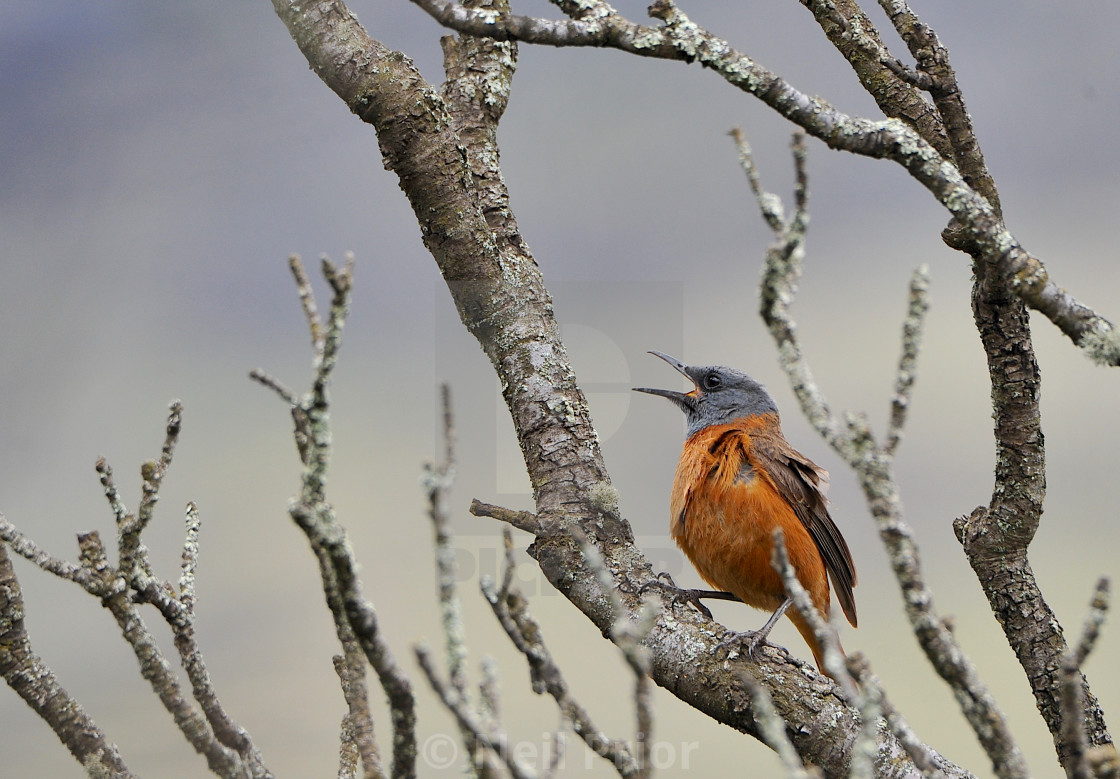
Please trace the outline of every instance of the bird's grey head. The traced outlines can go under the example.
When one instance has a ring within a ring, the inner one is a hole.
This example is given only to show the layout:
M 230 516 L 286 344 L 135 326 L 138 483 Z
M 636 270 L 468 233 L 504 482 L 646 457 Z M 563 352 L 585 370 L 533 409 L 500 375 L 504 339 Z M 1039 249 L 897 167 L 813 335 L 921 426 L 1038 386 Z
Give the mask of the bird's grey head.
M 737 419 L 767 413 L 777 413 L 777 407 L 770 395 L 760 383 L 738 370 L 719 366 L 689 366 L 670 356 L 656 351 L 649 352 L 664 360 L 689 379 L 696 388 L 690 392 L 686 393 L 669 390 L 649 388 L 634 388 L 634 390 L 667 398 L 683 410 L 688 420 L 687 437 L 711 425 L 727 423 Z

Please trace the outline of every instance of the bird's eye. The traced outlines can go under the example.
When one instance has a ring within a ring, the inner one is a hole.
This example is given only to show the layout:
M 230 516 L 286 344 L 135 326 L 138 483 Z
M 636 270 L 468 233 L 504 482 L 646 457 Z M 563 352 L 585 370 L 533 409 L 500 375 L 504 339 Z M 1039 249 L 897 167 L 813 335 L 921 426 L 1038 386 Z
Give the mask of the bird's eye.
M 703 383 L 705 390 L 714 390 L 719 388 L 722 384 L 722 379 L 717 373 L 711 373 L 704 377 Z

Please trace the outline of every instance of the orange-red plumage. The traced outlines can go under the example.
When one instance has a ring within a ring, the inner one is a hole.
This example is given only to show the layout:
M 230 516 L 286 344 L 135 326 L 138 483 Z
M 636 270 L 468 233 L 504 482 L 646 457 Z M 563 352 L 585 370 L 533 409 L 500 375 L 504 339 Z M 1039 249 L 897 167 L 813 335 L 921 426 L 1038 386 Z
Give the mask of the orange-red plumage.
M 732 593 L 749 606 L 774 611 L 787 600 L 780 577 L 771 565 L 774 528 L 782 528 L 790 561 L 822 617 L 830 617 L 830 577 L 844 613 L 854 627 L 857 622 L 853 592 L 856 576 L 848 547 L 829 515 L 825 493 L 827 473 L 791 447 L 781 432 L 779 416 L 771 398 L 755 380 L 729 368 L 695 368 L 655 352 L 697 384 L 691 393 L 644 389 L 640 390 L 672 399 L 689 415 L 689 432 L 680 457 L 671 494 L 671 534 L 705 581 L 717 589 Z M 823 671 L 822 651 L 806 621 L 793 609 L 787 613 L 810 647 L 819 668 Z
M 827 620 L 830 613 L 830 590 L 825 561 L 809 530 L 791 506 L 791 495 L 785 495 L 771 471 L 791 467 L 752 452 L 771 450 L 812 465 L 793 450 L 781 434 L 776 414 L 766 414 L 704 428 L 687 439 L 679 461 L 671 496 L 671 534 L 705 581 L 717 589 L 730 592 L 752 607 L 773 611 L 787 599 L 781 580 L 771 563 L 773 528 L 782 528 L 790 561 L 817 608 Z M 821 650 L 807 624 L 795 610 L 788 614 L 810 647 L 818 666 L 823 668 Z M 850 622 L 857 624 L 849 585 L 847 604 L 841 603 Z M 810 520 L 831 523 L 826 514 Z M 797 474 L 785 477 L 800 480 Z

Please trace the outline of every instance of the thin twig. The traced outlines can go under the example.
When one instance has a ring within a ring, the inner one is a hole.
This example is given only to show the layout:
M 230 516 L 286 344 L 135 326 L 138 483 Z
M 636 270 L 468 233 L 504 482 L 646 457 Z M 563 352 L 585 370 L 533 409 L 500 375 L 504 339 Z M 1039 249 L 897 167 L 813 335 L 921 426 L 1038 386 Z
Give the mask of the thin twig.
M 847 668 L 846 661 L 835 629 L 823 618 L 814 605 L 811 598 L 799 580 L 789 558 L 782 529 L 776 527 L 772 534 L 773 547 L 771 564 L 781 577 L 787 596 L 792 599 L 794 606 L 810 627 L 818 644 L 822 647 L 824 668 L 830 677 L 837 682 L 845 699 L 861 712 L 861 728 L 851 748 L 850 775 L 854 779 L 871 779 L 874 775 L 878 724 L 881 719 L 881 714 L 877 706 L 859 689 Z
M 150 522 L 157 502 L 162 481 L 170 467 L 174 451 L 181 429 L 183 408 L 180 401 L 175 400 L 170 403 L 165 440 L 158 460 L 145 463 L 141 468 L 142 484 L 142 497 L 136 513 L 134 523 L 125 523 L 123 536 L 130 537 L 132 533 L 137 535 L 145 529 Z M 147 560 L 141 560 L 145 565 Z
M 433 529 L 440 611 L 447 652 L 450 683 L 461 695 L 465 694 L 466 685 L 465 670 L 466 651 L 461 605 L 456 586 L 455 552 L 449 517 L 446 506 L 447 494 L 455 479 L 455 445 L 454 424 L 449 386 L 445 384 L 441 387 L 443 433 L 445 447 L 443 459 L 437 464 L 426 464 L 421 481 L 429 502 L 429 515 Z
M 299 401 L 298 395 L 292 390 L 285 385 L 278 379 L 260 369 L 252 369 L 249 374 L 250 378 L 279 395 L 282 400 L 292 405 L 298 405 Z
M 318 310 L 310 280 L 299 255 L 292 254 L 289 258 L 289 267 L 295 281 L 301 304 L 310 329 L 312 349 L 318 352 L 323 348 L 323 324 Z
M 900 442 L 917 374 L 917 361 L 925 316 L 929 309 L 928 292 L 930 279 L 928 266 L 923 264 L 916 269 L 911 277 L 908 312 L 903 324 L 902 349 L 897 372 L 894 397 L 891 402 L 891 413 L 884 450 L 892 455 Z
M 196 504 L 189 502 L 186 509 L 184 541 L 179 586 L 179 599 L 184 609 L 188 614 L 193 615 L 195 599 L 195 580 L 199 550 L 198 536 L 200 529 L 200 516 Z
M 357 778 L 358 773 L 355 759 L 360 760 L 365 769 L 362 775 L 367 779 L 384 779 L 385 775 L 373 733 L 373 726 L 365 680 L 365 662 L 355 640 L 344 646 L 346 654 L 336 656 L 332 659 L 348 709 L 340 730 L 340 777 L 343 766 Z
M 922 574 L 919 553 L 909 526 L 905 523 L 896 479 L 893 472 L 893 453 L 875 442 L 865 416 L 848 412 L 842 420 L 832 412 L 816 382 L 798 341 L 797 327 L 789 311 L 796 294 L 804 252 L 804 229 L 808 218 L 793 217 L 776 232 L 776 241 L 767 248 L 760 287 L 761 313 L 778 347 L 779 359 L 808 421 L 857 474 L 900 587 L 912 628 L 934 669 L 951 688 L 961 709 L 1002 779 L 1029 776 L 1027 765 L 994 698 L 935 609 L 933 596 Z M 804 178 L 804 155 L 794 154 L 799 183 Z
M 430 684 L 445 706 L 455 717 L 460 727 L 472 733 L 478 741 L 491 753 L 497 756 L 507 768 L 514 779 L 536 779 L 536 772 L 508 749 L 509 738 L 505 732 L 494 723 L 484 722 L 457 691 L 441 679 L 435 669 L 429 648 L 422 644 L 413 648 L 419 664 Z
M 40 568 L 59 577 L 79 584 L 85 588 L 88 577 L 83 569 L 59 558 L 53 557 L 20 531 L 6 519 L 4 515 L 0 514 L 0 539 L 17 554 Z
M 100 457 L 95 463 L 95 469 L 99 475 L 99 480 L 102 485 L 105 496 L 108 501 L 117 525 L 120 526 L 128 520 L 128 511 L 121 498 L 114 482 L 112 469 L 104 457 Z
M 909 724 L 888 699 L 880 681 L 871 669 L 865 657 L 858 653 L 854 653 L 848 657 L 847 665 L 849 670 L 857 680 L 862 692 L 876 702 L 882 712 L 891 731 L 903 746 L 923 776 L 929 779 L 943 779 L 945 775 L 937 766 L 929 747 L 921 741 L 911 728 Z
M 822 647 L 824 668 L 831 678 L 837 682 L 845 698 L 854 704 L 858 694 L 858 689 L 846 666 L 845 660 L 836 631 L 818 612 L 807 591 L 801 583 L 790 561 L 782 529 L 778 526 L 772 533 L 773 546 L 771 564 L 782 580 L 786 595 L 793 600 L 793 605 L 809 625 L 818 644 Z
M 142 493 L 136 513 L 122 516 L 117 506 L 113 506 L 118 522 L 117 542 L 120 572 L 132 588 L 160 607 L 165 612 L 177 610 L 179 605 L 174 592 L 169 584 L 155 577 L 148 559 L 147 548 L 141 543 L 141 535 L 153 518 L 163 479 L 170 468 L 174 451 L 181 429 L 183 408 L 180 401 L 174 400 L 170 403 L 165 438 L 158 460 L 144 462 L 141 467 Z M 108 497 L 112 489 L 111 480 L 105 485 L 112 472 L 106 467 L 101 479 Z M 115 501 L 110 497 L 111 505 Z
M 440 463 L 426 463 L 421 481 L 429 501 L 429 517 L 432 523 L 439 603 L 448 664 L 449 682 L 461 699 L 467 700 L 467 693 L 465 629 L 456 581 L 457 570 L 450 516 L 447 507 L 448 494 L 454 482 L 456 465 L 455 432 L 450 386 L 444 383 L 441 387 L 442 427 L 444 450 Z M 471 732 L 460 730 L 472 776 L 491 776 L 498 768 L 487 750 L 481 748 Z
M 495 505 L 484 503 L 474 498 L 469 509 L 471 514 L 475 516 L 493 518 L 536 536 L 540 535 L 543 531 L 543 524 L 538 516 L 528 511 L 517 511 Z
M 1102 577 L 1097 582 L 1079 642 L 1063 659 L 1061 674 L 1062 737 L 1066 744 L 1069 757 L 1065 766 L 1068 779 L 1093 779 L 1095 775 L 1089 763 L 1088 756 L 1090 745 L 1084 725 L 1085 698 L 1081 669 L 1096 643 L 1110 605 L 1110 583 L 1108 577 Z
M 488 575 L 480 578 L 480 588 L 508 636 L 529 663 L 532 689 L 539 694 L 547 693 L 554 698 L 561 712 L 572 724 L 572 729 L 593 752 L 613 764 L 621 776 L 639 776 L 641 768 L 625 742 L 611 739 L 593 722 L 588 712 L 572 695 L 559 667 L 554 661 L 545 643 L 539 626 L 528 611 L 528 605 L 523 595 L 511 586 L 515 561 L 508 529 L 504 529 L 506 541 L 506 557 L 501 590 Z
M 415 701 L 410 681 L 397 662 L 381 633 L 374 607 L 362 595 L 357 563 L 346 532 L 325 495 L 332 446 L 328 389 L 342 339 L 342 331 L 349 308 L 354 261 L 349 253 L 340 268 L 324 257 L 320 266 L 333 292 L 327 323 L 322 322 L 307 276 L 297 256 L 290 260 L 314 346 L 311 390 L 300 397 L 263 371 L 253 371 L 250 377 L 274 391 L 289 403 L 296 426 L 295 437 L 303 469 L 300 494 L 289 502 L 289 515 L 304 532 L 319 563 L 323 586 L 350 671 L 349 682 L 354 696 L 352 711 L 361 714 L 359 663 L 356 646 L 372 666 L 388 698 L 393 729 L 392 776 L 414 776 L 417 751 Z M 382 770 L 372 737 L 372 724 L 359 721 L 353 732 L 368 773 Z
M 497 662 L 490 655 L 484 655 L 480 662 L 481 680 L 479 684 L 479 711 L 485 718 L 495 721 L 500 720 L 500 696 L 499 671 Z
M 135 600 L 152 603 L 160 611 L 173 633 L 181 664 L 191 684 L 193 696 L 198 703 L 218 742 L 237 753 L 253 775 L 268 775 L 262 757 L 253 744 L 248 732 L 236 723 L 225 710 L 211 679 L 203 653 L 195 635 L 195 576 L 199 547 L 200 514 L 196 505 L 192 502 L 186 507 L 185 536 L 182 558 L 179 595 L 175 596 L 168 586 L 156 587 L 149 585 L 142 590 L 136 589 Z
M 8 684 L 48 725 L 89 774 L 117 779 L 132 779 L 134 775 L 125 764 L 117 748 L 77 702 L 59 683 L 53 672 L 33 650 L 24 623 L 24 604 L 21 590 L 4 543 L 0 543 L 0 647 L 0 673 Z
M 634 699 L 636 722 L 635 745 L 635 758 L 639 767 L 638 777 L 648 777 L 652 769 L 651 754 L 653 721 L 652 702 L 652 682 L 649 677 L 651 662 L 650 649 L 643 644 L 656 622 L 659 611 L 656 598 L 652 594 L 645 596 L 636 620 L 632 622 L 622 604 L 618 583 L 607 568 L 599 551 L 581 531 L 573 531 L 587 566 L 598 579 L 604 592 L 608 594 L 616 617 L 611 632 L 611 639 L 621 650 L 635 677 Z

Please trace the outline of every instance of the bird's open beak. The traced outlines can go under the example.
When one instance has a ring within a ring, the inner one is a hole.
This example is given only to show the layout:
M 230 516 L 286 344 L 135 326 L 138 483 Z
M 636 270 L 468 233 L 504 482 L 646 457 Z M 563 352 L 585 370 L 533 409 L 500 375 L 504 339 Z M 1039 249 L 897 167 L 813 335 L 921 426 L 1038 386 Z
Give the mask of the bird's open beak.
M 687 393 L 662 389 L 638 387 L 632 390 L 664 397 L 672 401 L 687 413 L 696 409 L 697 389 Z M 660 358 L 672 366 L 695 385 L 694 381 L 687 371 L 689 366 L 678 360 L 666 354 L 651 350 L 649 353 Z

